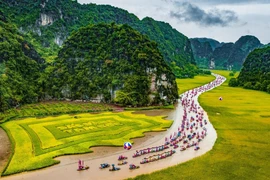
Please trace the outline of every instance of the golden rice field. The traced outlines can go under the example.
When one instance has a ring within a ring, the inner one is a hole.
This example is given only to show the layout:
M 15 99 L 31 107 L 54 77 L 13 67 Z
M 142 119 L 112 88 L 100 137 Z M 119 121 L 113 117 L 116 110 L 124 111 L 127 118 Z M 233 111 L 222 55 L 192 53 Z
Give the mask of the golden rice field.
M 137 114 L 135 115 L 130 112 L 113 113 L 107 112 L 108 113 L 92 114 L 62 115 L 57 117 L 33 118 L 28 118 L 21 120 L 10 121 L 2 124 L 3 129 L 8 133 L 13 145 L 13 154 L 6 168 L 3 173 L 3 175 L 8 175 L 25 171 L 37 169 L 58 163 L 60 162 L 52 158 L 63 155 L 84 153 L 91 152 L 90 147 L 95 146 L 101 146 L 105 145 L 110 146 L 122 146 L 124 141 L 128 141 L 132 142 L 131 138 L 140 137 L 144 136 L 143 133 L 149 131 L 161 131 L 171 126 L 172 122 L 173 121 L 165 120 L 160 116 L 146 116 L 142 114 Z
M 192 78 L 182 79 L 178 79 L 176 80 L 178 87 L 178 91 L 179 95 L 183 93 L 188 90 L 201 86 L 210 82 L 214 80 L 215 78 L 214 76 L 210 75 L 198 75 L 200 76 L 195 76 L 195 77 L 191 79 Z
M 244 89 L 239 87 L 235 88 L 227 86 L 230 78 L 229 71 L 213 71 L 213 72 L 224 76 L 228 79 L 223 85 L 205 93 L 199 97 L 199 101 L 203 108 L 206 110 L 210 120 L 217 132 L 218 138 L 212 150 L 202 156 L 182 164 L 149 174 L 139 176 L 133 179 L 140 180 L 153 180 L 157 179 L 162 180 L 173 179 L 178 180 L 196 180 L 200 179 L 207 180 L 231 180 L 235 179 L 248 180 L 264 180 L 269 179 L 270 175 L 269 171 L 270 167 L 270 110 L 270 95 L 265 92 Z M 222 101 L 217 100 L 220 96 L 224 97 Z M 193 84 L 199 83 L 195 78 Z M 181 78 L 178 82 L 182 82 Z
M 42 117 L 54 115 L 67 114 L 82 113 L 93 112 L 97 112 L 112 111 L 115 107 L 111 105 L 101 103 L 83 102 L 79 102 L 59 101 L 53 101 L 49 102 L 41 102 L 33 104 L 27 104 L 16 108 L 12 108 L 4 112 L 0 112 L 0 123 L 3 123 L 10 120 L 20 119 L 30 117 Z

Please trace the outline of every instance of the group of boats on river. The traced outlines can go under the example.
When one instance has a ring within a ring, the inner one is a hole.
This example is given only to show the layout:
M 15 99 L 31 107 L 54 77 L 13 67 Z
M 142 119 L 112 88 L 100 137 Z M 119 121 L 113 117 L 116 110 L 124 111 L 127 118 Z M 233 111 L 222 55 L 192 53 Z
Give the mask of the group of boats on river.
M 221 76 L 216 76 L 216 80 L 205 85 L 186 92 L 180 96 L 181 103 L 184 112 L 181 120 L 181 124 L 175 132 L 168 137 L 165 137 L 165 142 L 159 146 L 152 147 L 141 149 L 136 151 L 132 157 L 135 158 L 152 153 L 158 153 L 143 158 L 139 163 L 142 164 L 153 162 L 159 160 L 164 159 L 171 156 L 176 153 L 176 149 L 179 148 L 181 152 L 193 147 L 195 151 L 200 149 L 199 143 L 207 136 L 207 126 L 208 122 L 205 116 L 205 112 L 196 102 L 196 97 L 201 93 L 211 89 L 222 83 L 226 79 Z M 110 171 L 117 171 L 121 169 L 114 164 L 111 165 L 107 163 L 102 163 L 99 168 L 102 169 L 109 168 Z M 118 157 L 119 165 L 124 165 L 129 163 L 125 161 L 128 157 L 121 155 Z M 78 170 L 84 170 L 89 168 L 88 166 L 84 166 L 83 161 L 79 161 L 78 166 Z M 141 167 L 134 164 L 130 164 L 128 169 L 137 169 Z M 169 151 L 162 152 L 167 149 Z

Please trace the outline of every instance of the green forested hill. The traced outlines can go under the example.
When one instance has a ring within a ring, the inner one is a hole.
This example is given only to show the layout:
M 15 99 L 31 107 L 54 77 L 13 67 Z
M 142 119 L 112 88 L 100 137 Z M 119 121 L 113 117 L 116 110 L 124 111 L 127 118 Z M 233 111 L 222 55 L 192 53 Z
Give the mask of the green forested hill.
M 201 68 L 203 68 L 208 69 L 210 65 L 210 61 L 212 56 L 213 56 L 213 49 L 210 43 L 211 42 L 205 41 L 200 41 L 200 39 L 196 38 L 190 40 L 192 46 L 194 57 L 196 61 L 196 64 Z
M 224 44 L 219 42 L 219 41 L 209 38 L 192 38 L 189 40 L 196 40 L 200 42 L 201 43 L 209 43 L 213 51 L 214 50 L 217 48 L 222 46 Z
M 13 26 L 0 10 L 0 111 L 2 111 L 9 108 L 9 107 L 18 105 L 22 103 L 29 103 L 37 101 L 39 96 L 39 86 L 41 82 L 39 80 L 40 76 L 40 72 L 43 71 L 44 65 L 44 61 L 33 48 L 18 32 L 15 26 Z
M 262 46 L 262 45 L 256 36 L 241 36 L 235 43 L 231 52 L 231 54 L 228 60 L 228 64 L 233 68 L 231 69 L 239 70 L 241 69 L 244 62 L 249 53 L 253 51 L 255 49 Z
M 149 36 L 151 40 L 158 42 L 158 47 L 169 66 L 170 66 L 177 77 L 192 77 L 197 70 L 188 38 L 172 28 L 169 24 L 156 21 L 150 18 L 146 18 L 141 21 L 133 14 L 131 14 L 124 10 L 107 5 L 86 4 L 82 5 L 73 0 L 19 0 L 1 0 L 0 9 L 15 23 L 22 33 L 24 33 L 28 41 L 35 45 L 39 53 L 49 61 L 51 61 L 56 55 L 60 46 L 70 34 L 71 32 L 89 24 L 94 24 L 102 22 L 109 23 L 114 22 L 118 24 L 127 24 L 140 32 Z
M 215 69 L 239 70 L 240 70 L 244 62 L 249 53 L 255 49 L 261 47 L 262 45 L 258 39 L 253 36 L 247 35 L 241 37 L 234 43 L 220 43 L 212 39 L 204 38 L 197 38 L 191 39 L 192 48 L 194 53 L 195 60 L 199 67 Z M 209 48 L 209 44 L 213 48 L 211 49 Z
M 245 88 L 259 90 L 266 91 L 270 94 L 270 47 L 264 47 L 266 48 L 257 49 L 250 53 L 247 58 L 239 75 L 237 79 L 233 79 L 230 81 L 230 85 L 233 86 L 238 86 L 236 85 L 242 86 Z
M 58 98 L 83 99 L 88 100 L 97 98 L 101 100 L 109 102 L 113 100 L 122 104 L 138 106 L 145 105 L 152 103 L 173 103 L 178 97 L 176 84 L 174 75 L 169 67 L 163 59 L 157 47 L 157 43 L 151 41 L 145 36 L 141 34 L 127 25 L 117 25 L 113 23 L 111 24 L 105 24 L 89 25 L 86 27 L 80 28 L 78 32 L 74 32 L 63 45 L 54 64 L 55 69 L 51 75 L 49 82 L 51 82 L 49 94 L 54 97 Z
M 231 70 L 231 64 L 228 63 L 229 58 L 230 60 L 231 54 L 231 53 L 234 47 L 234 43 L 225 43 L 220 47 L 216 48 L 213 53 L 213 57 L 212 55 L 211 60 L 213 65 L 212 68 L 215 69 L 224 69 Z
M 174 29 L 167 23 L 156 21 L 151 18 L 147 17 L 141 21 L 142 25 L 139 27 L 137 29 L 144 34 L 148 35 L 150 39 L 155 41 L 159 44 L 159 48 L 163 54 L 164 57 L 172 68 L 173 68 L 174 72 L 177 77 L 185 77 L 186 74 L 192 77 L 196 74 L 196 64 L 191 47 L 190 42 L 187 37 L 181 34 L 176 30 Z

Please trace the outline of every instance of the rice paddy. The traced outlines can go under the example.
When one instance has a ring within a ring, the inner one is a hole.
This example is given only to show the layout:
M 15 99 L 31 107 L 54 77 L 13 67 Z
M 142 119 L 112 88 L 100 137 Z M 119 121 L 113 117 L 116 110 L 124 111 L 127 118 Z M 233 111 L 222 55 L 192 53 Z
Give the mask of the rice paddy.
M 188 90 L 201 86 L 210 82 L 214 80 L 215 78 L 214 76 L 210 75 L 198 75 L 200 76 L 195 76 L 195 77 L 191 79 L 192 78 L 182 79 L 178 79 L 176 80 L 178 87 L 178 93 L 181 94 Z
M 213 71 L 213 72 L 224 76 L 228 79 L 223 85 L 201 95 L 199 99 L 201 105 L 207 112 L 210 120 L 217 132 L 218 138 L 212 150 L 204 155 L 182 164 L 149 174 L 136 177 L 136 180 L 147 179 L 151 180 L 158 179 L 162 180 L 169 179 L 187 179 L 191 180 L 204 179 L 210 180 L 231 179 L 256 179 L 260 180 L 265 179 L 269 179 L 269 173 L 270 165 L 269 161 L 270 157 L 270 145 L 269 141 L 270 137 L 270 95 L 264 92 L 257 91 L 240 88 L 236 88 L 228 87 L 229 77 L 229 71 Z M 220 96 L 224 99 L 221 101 L 218 100 Z M 198 83 L 195 78 L 193 84 Z M 177 80 L 180 82 L 183 80 Z
M 29 117 L 42 117 L 51 115 L 55 115 L 75 113 L 93 112 L 108 111 L 112 111 L 114 107 L 110 105 L 100 103 L 84 102 L 79 102 L 57 101 L 53 101 L 51 102 L 43 102 L 34 104 L 30 104 L 24 105 L 20 107 L 14 108 L 8 109 L 10 110 L 5 111 L 5 113 L 0 113 L 0 123 L 2 123 L 11 120 Z
M 172 122 L 173 121 L 165 120 L 160 116 L 152 117 L 141 114 L 134 115 L 130 112 L 113 113 L 107 112 L 108 113 L 93 114 L 89 114 L 63 115 L 55 117 L 35 118 L 28 118 L 21 120 L 10 121 L 2 124 L 3 129 L 8 133 L 13 145 L 13 153 L 8 165 L 2 175 L 7 175 L 41 168 L 58 163 L 60 162 L 52 158 L 63 155 L 84 153 L 91 152 L 90 147 L 97 146 L 122 146 L 124 141 L 128 141 L 132 142 L 131 138 L 142 137 L 144 132 L 153 131 L 161 131 L 171 126 Z

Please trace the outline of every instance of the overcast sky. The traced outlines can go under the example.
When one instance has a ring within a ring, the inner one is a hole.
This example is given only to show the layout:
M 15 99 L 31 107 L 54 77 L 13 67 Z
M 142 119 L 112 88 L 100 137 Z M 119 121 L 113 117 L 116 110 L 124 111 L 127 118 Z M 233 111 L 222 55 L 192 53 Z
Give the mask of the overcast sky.
M 215 39 L 221 42 L 234 42 L 244 35 L 255 35 L 263 44 L 270 43 L 270 0 L 191 0 L 187 1 L 183 0 L 78 0 L 79 3 L 85 3 L 106 4 L 125 9 L 131 13 L 133 13 L 141 19 L 147 16 L 151 17 L 156 20 L 168 22 L 173 27 L 190 38 L 197 37 L 206 37 Z

